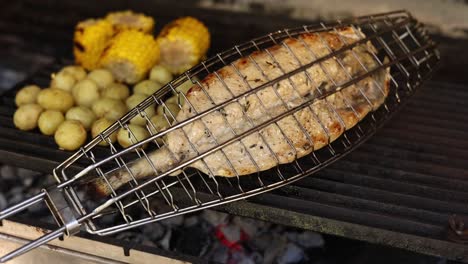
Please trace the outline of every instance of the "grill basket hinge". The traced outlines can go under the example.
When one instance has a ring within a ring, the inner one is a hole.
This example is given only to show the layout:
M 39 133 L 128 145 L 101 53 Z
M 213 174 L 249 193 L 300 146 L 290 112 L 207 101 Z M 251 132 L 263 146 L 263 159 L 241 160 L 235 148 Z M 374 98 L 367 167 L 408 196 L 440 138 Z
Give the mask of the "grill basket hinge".
M 55 220 L 59 226 L 63 226 L 67 229 L 65 231 L 67 235 L 73 235 L 79 232 L 81 225 L 78 221 L 73 211 L 70 207 L 67 201 L 65 191 L 66 190 L 56 188 L 50 191 L 46 191 L 46 197 L 45 201 L 53 216 Z

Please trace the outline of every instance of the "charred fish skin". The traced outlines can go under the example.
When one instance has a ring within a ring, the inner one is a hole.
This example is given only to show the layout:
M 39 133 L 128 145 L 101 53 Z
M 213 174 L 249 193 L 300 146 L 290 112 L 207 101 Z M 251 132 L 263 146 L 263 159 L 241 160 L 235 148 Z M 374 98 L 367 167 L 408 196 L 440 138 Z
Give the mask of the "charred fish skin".
M 227 140 L 291 109 L 328 91 L 371 69 L 378 67 L 378 63 L 371 53 L 376 51 L 371 43 L 364 43 L 337 54 L 339 58 L 333 57 L 316 64 L 305 71 L 294 75 L 273 85 L 260 90 L 238 101 L 230 103 L 224 107 L 167 134 L 167 145 L 149 154 L 150 164 L 146 158 L 138 160 L 127 170 L 122 170 L 107 176 L 108 183 L 102 178 L 93 183 L 97 192 L 106 195 L 130 181 L 161 174 L 183 161 L 189 160 Z M 308 107 L 297 111 L 264 128 L 245 137 L 189 165 L 208 175 L 229 177 L 250 174 L 269 169 L 280 164 L 289 163 L 327 145 L 335 140 L 347 130 L 353 127 L 369 113 L 377 108 L 383 103 L 389 92 L 389 69 L 383 69 L 356 83 L 313 103 Z M 306 33 L 294 38 L 287 38 L 281 43 L 261 51 L 257 51 L 230 64 L 209 75 L 199 83 L 204 87 L 194 86 L 189 90 L 187 97 L 193 109 L 186 103 L 177 116 L 177 121 L 183 121 L 201 112 L 261 85 L 273 79 L 355 42 L 363 38 L 363 34 L 348 27 L 332 32 Z

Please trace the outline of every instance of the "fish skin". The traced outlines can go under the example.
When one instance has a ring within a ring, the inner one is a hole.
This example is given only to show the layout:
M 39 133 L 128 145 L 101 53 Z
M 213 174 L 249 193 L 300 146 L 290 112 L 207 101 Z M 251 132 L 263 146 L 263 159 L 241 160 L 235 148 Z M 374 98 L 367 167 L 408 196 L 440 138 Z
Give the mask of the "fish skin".
M 166 145 L 148 155 L 151 165 L 146 158 L 142 158 L 129 165 L 133 176 L 137 180 L 162 173 L 173 168 L 182 162 L 191 159 L 225 141 L 297 106 L 320 95 L 318 87 L 323 91 L 328 91 L 350 80 L 350 76 L 358 76 L 379 65 L 372 54 L 376 49 L 368 42 L 338 54 L 341 64 L 333 57 L 323 61 L 298 74 L 227 105 L 220 111 L 216 111 L 205 116 L 167 134 Z M 201 160 L 191 163 L 188 167 L 196 168 L 205 174 L 228 177 L 250 174 L 269 169 L 280 164 L 289 163 L 329 144 L 360 121 L 370 112 L 378 108 L 384 101 L 388 94 L 390 76 L 389 69 L 383 69 L 356 83 L 313 103 L 308 107 L 300 110 L 209 155 Z M 295 38 L 287 38 L 282 42 L 265 50 L 254 52 L 248 56 L 241 58 L 211 74 L 201 81 L 204 90 L 195 84 L 188 92 L 187 97 L 192 107 L 186 103 L 176 117 L 179 122 L 189 118 L 216 105 L 248 91 L 301 66 L 363 38 L 363 33 L 356 33 L 350 26 L 333 32 L 307 33 Z M 94 191 L 102 195 L 109 195 L 112 191 L 110 184 L 115 191 L 133 178 L 127 170 L 121 169 L 107 176 L 109 185 L 102 177 L 90 184 Z

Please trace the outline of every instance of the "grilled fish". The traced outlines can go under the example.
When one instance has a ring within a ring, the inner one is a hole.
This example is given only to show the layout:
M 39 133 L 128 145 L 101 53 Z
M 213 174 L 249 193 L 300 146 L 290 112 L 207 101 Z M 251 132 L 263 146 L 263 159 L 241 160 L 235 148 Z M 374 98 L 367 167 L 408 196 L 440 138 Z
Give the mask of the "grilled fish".
M 295 107 L 319 97 L 321 93 L 332 91 L 349 80 L 379 66 L 375 48 L 370 42 L 365 42 L 343 51 L 332 57 L 315 64 L 303 71 L 288 78 L 229 103 L 224 107 L 167 134 L 166 144 L 148 155 L 150 162 L 145 158 L 135 161 L 129 168 L 136 179 L 157 175 L 175 167 L 182 162 L 193 158 L 202 153 Z M 293 161 L 323 147 L 337 139 L 344 131 L 353 127 L 370 112 L 378 108 L 384 101 L 389 91 L 390 69 L 381 69 L 356 83 L 315 101 L 307 107 L 296 111 L 265 127 L 228 145 L 189 165 L 208 175 L 229 177 L 250 174 Z M 185 104 L 176 117 L 179 122 L 235 97 L 295 69 L 362 39 L 364 35 L 352 28 L 346 27 L 332 32 L 306 33 L 286 39 L 280 43 L 264 50 L 254 52 L 248 56 L 241 58 L 209 75 L 200 82 L 202 87 L 195 85 L 187 92 L 187 99 L 191 104 Z M 127 169 L 121 169 L 107 176 L 107 183 L 102 177 L 91 184 L 99 194 L 107 195 L 132 179 Z

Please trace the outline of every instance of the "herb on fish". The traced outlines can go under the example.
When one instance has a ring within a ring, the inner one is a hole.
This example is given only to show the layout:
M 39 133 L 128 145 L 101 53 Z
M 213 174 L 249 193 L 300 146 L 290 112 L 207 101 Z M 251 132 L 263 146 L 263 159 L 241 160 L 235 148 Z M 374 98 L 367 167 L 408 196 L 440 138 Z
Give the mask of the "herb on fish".
M 274 68 L 277 66 L 273 63 L 268 61 L 266 61 L 266 65 L 267 63 L 270 67 Z
M 244 112 L 247 112 L 249 110 L 250 106 L 250 101 L 248 100 L 247 99 L 244 106 L 243 104 L 243 108 Z
M 220 108 L 222 109 L 219 109 L 219 111 L 225 118 L 227 115 L 226 110 L 224 108 Z

